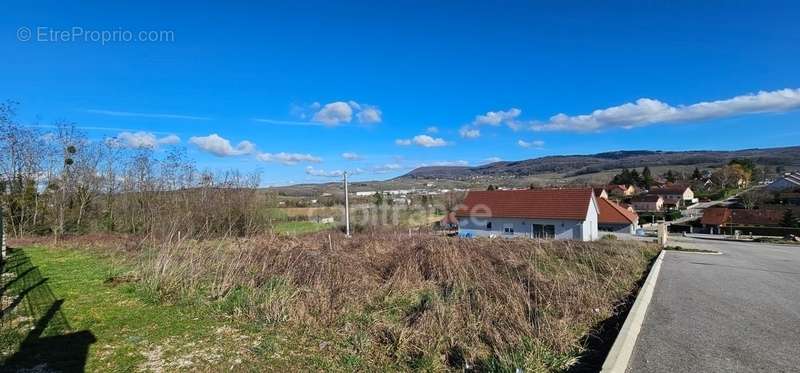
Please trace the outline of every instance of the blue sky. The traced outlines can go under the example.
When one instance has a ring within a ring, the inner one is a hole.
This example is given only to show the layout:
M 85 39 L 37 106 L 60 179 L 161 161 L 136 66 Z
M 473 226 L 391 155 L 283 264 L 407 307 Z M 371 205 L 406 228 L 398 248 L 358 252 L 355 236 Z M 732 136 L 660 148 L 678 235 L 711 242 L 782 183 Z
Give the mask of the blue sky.
M 800 5 L 789 2 L 737 1 L 603 2 L 602 6 L 580 1 L 478 3 L 452 2 L 316 2 L 297 1 L 261 5 L 106 1 L 82 2 L 80 6 L 61 1 L 6 2 L 0 22 L 0 99 L 19 101 L 19 121 L 46 126 L 60 119 L 74 122 L 95 138 L 118 137 L 129 146 L 150 146 L 158 153 L 175 143 L 185 146 L 201 168 L 262 170 L 265 185 L 329 180 L 341 170 L 358 172 L 357 179 L 382 179 L 397 176 L 420 164 L 481 164 L 494 159 L 515 160 L 557 154 L 577 154 L 623 149 L 729 149 L 798 145 L 800 110 Z M 103 32 L 129 32 L 135 40 L 141 31 L 165 31 L 171 34 L 148 40 L 93 41 Z

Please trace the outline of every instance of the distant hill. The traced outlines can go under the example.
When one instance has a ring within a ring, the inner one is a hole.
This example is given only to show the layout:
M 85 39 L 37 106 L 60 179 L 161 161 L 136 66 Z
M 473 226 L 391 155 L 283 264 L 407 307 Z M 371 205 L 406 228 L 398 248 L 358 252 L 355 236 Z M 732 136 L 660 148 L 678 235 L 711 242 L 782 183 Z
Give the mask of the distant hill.
M 452 166 L 435 166 L 418 168 L 394 180 L 411 179 L 442 179 L 461 180 L 479 177 L 522 176 L 551 173 L 557 173 L 566 176 L 577 176 L 626 167 L 630 168 L 648 166 L 683 166 L 717 164 L 724 164 L 735 158 L 743 158 L 752 159 L 756 164 L 778 166 L 800 166 L 800 146 L 759 149 L 749 149 L 733 151 L 655 151 L 643 150 L 607 152 L 589 155 L 550 156 L 518 161 L 502 161 L 474 167 Z

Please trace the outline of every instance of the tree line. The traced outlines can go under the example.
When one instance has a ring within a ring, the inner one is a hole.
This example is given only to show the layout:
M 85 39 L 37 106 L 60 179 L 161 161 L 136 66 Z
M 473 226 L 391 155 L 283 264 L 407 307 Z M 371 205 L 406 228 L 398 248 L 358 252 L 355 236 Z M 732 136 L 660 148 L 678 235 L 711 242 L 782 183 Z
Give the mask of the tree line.
M 237 171 L 217 172 L 199 170 L 182 147 L 176 146 L 157 152 L 152 148 L 131 148 L 113 138 L 101 140 L 91 139 L 69 122 L 56 122 L 48 132 L 16 122 L 16 103 L 0 103 L 0 202 L 5 209 L 7 233 L 16 236 L 31 234 L 51 234 L 57 239 L 63 235 L 102 232 L 126 233 L 163 238 L 178 235 L 197 237 L 238 236 L 253 234 L 268 228 L 270 218 L 264 207 L 276 205 L 275 196 L 258 190 L 260 174 L 242 174 Z
M 725 164 L 718 167 L 711 173 L 707 176 L 696 167 L 690 175 L 668 169 L 665 173 L 661 175 L 662 179 L 669 183 L 678 183 L 683 182 L 690 183 L 694 183 L 708 179 L 718 188 L 723 189 L 741 187 L 751 182 L 761 180 L 766 176 L 767 170 L 756 165 L 751 159 L 734 159 Z M 611 180 L 611 184 L 628 185 L 633 185 L 640 188 L 648 189 L 657 184 L 649 167 L 645 166 L 641 172 L 636 169 L 631 169 L 623 168 L 621 172 L 615 175 Z

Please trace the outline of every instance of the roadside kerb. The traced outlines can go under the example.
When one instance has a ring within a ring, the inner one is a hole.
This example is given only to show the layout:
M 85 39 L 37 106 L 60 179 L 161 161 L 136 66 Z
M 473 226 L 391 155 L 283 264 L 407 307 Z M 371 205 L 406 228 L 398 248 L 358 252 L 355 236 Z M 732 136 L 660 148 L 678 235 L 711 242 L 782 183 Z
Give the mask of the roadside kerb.
M 652 266 L 650 272 L 641 288 L 633 305 L 602 367 L 601 372 L 614 373 L 621 373 L 625 372 L 633 352 L 634 347 L 646 314 L 647 309 L 651 301 L 657 279 L 666 250 L 662 250 Z

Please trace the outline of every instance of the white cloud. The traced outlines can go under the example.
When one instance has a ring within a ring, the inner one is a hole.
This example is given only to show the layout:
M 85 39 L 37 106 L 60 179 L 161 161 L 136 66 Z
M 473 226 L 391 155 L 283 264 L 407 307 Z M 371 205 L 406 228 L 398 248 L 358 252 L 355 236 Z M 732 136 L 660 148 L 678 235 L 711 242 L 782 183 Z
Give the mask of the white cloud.
M 174 145 L 180 143 L 180 139 L 177 135 L 171 134 L 164 137 L 158 139 L 158 143 L 160 144 L 169 145 Z
M 266 162 L 277 162 L 286 165 L 294 165 L 301 162 L 318 163 L 322 161 L 321 158 L 314 156 L 310 154 L 290 153 L 281 152 L 279 153 L 259 153 L 255 156 L 258 160 Z
M 490 111 L 482 115 L 477 115 L 473 121 L 473 125 L 485 125 L 498 126 L 504 123 L 508 124 L 513 123 L 516 119 L 521 113 L 521 110 L 517 108 L 512 108 L 505 111 Z
M 359 154 L 352 152 L 345 152 L 341 154 L 341 157 L 346 160 L 361 160 L 362 158 Z
M 213 118 L 206 117 L 177 114 L 155 113 L 146 113 L 134 112 L 118 111 L 94 109 L 90 109 L 85 111 L 94 114 L 98 114 L 111 116 L 128 117 L 154 118 L 163 119 L 171 119 L 194 120 L 210 120 Z
M 434 138 L 428 135 L 418 135 L 413 138 L 413 142 L 418 145 L 424 147 L 437 147 L 446 146 L 447 142 L 441 138 Z
M 800 108 L 800 89 L 784 89 L 773 91 L 761 91 L 757 93 L 738 96 L 729 99 L 707 102 L 701 102 L 685 106 L 673 106 L 655 99 L 641 98 L 632 103 L 596 110 L 590 114 L 571 116 L 562 113 L 552 116 L 548 122 L 534 124 L 531 128 L 538 131 L 564 131 L 587 132 L 619 127 L 627 129 L 661 123 L 675 123 L 710 120 L 747 114 L 781 112 L 792 110 Z
M 526 141 L 522 140 L 518 140 L 517 144 L 521 147 L 526 148 L 532 148 L 539 149 L 543 147 L 545 143 L 541 140 Z
M 493 163 L 503 161 L 503 159 L 499 157 L 491 157 L 484 159 L 484 162 L 489 163 Z
M 474 128 L 470 128 L 466 126 L 463 126 L 459 131 L 459 135 L 463 138 L 467 138 L 472 139 L 480 137 L 480 130 Z
M 386 164 L 373 167 L 373 171 L 377 173 L 387 173 L 397 171 L 403 169 L 403 168 L 404 167 L 399 164 L 395 163 L 390 163 Z
M 381 110 L 376 107 L 370 106 L 366 106 L 358 112 L 356 116 L 360 123 L 368 124 L 379 123 L 382 121 L 382 114 Z
M 455 161 L 440 161 L 421 163 L 416 166 L 418 167 L 442 166 L 469 166 L 469 162 L 465 160 L 457 160 Z
M 137 132 L 129 132 L 125 131 L 120 133 L 113 139 L 111 139 L 116 145 L 129 148 L 140 149 L 154 149 L 161 145 L 172 145 L 180 142 L 180 138 L 175 135 L 169 135 L 159 138 L 154 134 L 150 132 L 139 131 Z
M 321 169 L 316 169 L 311 166 L 305 168 L 305 173 L 311 176 L 324 177 L 342 177 L 345 172 L 342 170 L 332 170 L 328 171 Z M 356 169 L 347 171 L 348 175 L 355 175 L 360 174 L 364 172 L 362 169 L 358 168 Z
M 217 156 L 234 156 L 250 154 L 255 151 L 255 144 L 247 140 L 239 142 L 234 148 L 229 141 L 215 133 L 208 136 L 200 137 L 191 137 L 188 142 L 197 146 L 201 149 Z
M 341 123 L 347 123 L 351 122 L 353 112 L 351 106 L 347 103 L 340 101 L 325 104 L 319 111 L 314 114 L 312 121 L 323 123 L 329 125 L 335 125 Z
M 431 134 L 435 134 L 439 132 L 439 128 L 435 126 L 431 126 L 426 129 L 426 132 Z
M 410 139 L 399 139 L 395 140 L 395 144 L 403 146 L 407 146 L 413 144 L 423 147 L 439 147 L 449 145 L 444 139 L 440 138 L 435 138 L 428 135 L 418 135 Z
M 310 120 L 310 122 L 301 122 L 258 118 L 257 121 L 275 124 L 290 125 L 305 125 L 322 124 L 328 126 L 336 126 L 351 123 L 354 119 L 363 124 L 373 124 L 382 122 L 382 112 L 379 107 L 350 100 L 351 101 L 338 101 L 332 102 L 322 105 L 316 102 L 310 105 L 292 105 L 290 112 L 292 116 L 305 120 Z

